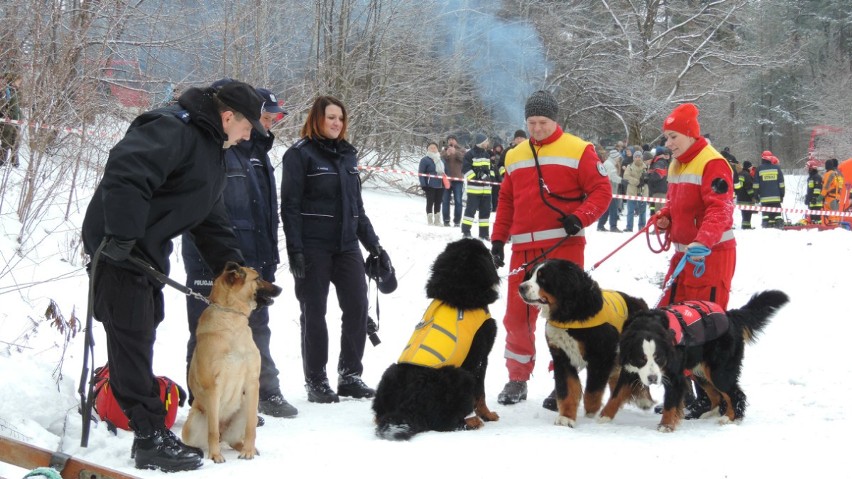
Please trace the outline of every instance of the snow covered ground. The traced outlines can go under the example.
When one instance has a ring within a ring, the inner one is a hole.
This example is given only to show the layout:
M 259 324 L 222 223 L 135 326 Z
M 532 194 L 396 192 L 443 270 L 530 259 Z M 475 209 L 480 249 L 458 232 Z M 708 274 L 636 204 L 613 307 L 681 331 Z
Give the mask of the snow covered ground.
M 852 265 L 852 233 L 845 231 L 786 231 L 757 229 L 737 232 L 738 260 L 730 306 L 739 307 L 756 291 L 781 288 L 792 300 L 772 321 L 759 343 L 747 347 L 742 384 L 750 403 L 743 424 L 720 426 L 713 420 L 685 421 L 674 434 L 661 434 L 655 428 L 660 416 L 628 406 L 608 425 L 581 416 L 575 429 L 554 426 L 555 413 L 541 408 L 541 402 L 553 387 L 542 328 L 537 335 L 539 355 L 527 402 L 508 407 L 497 404 L 496 396 L 507 379 L 503 358 L 503 331 L 499 331 L 486 381 L 487 401 L 502 418 L 475 432 L 423 433 L 407 443 L 387 442 L 374 437 L 369 400 L 344 400 L 335 405 L 308 404 L 302 384 L 297 303 L 286 265 L 280 267 L 277 283 L 287 292 L 271 308 L 273 353 L 281 375 L 283 395 L 301 411 L 294 419 L 268 419 L 258 433 L 260 456 L 251 461 L 238 460 L 236 451 L 225 450 L 226 464 L 205 463 L 201 470 L 179 474 L 187 478 L 271 477 L 432 477 L 449 473 L 452 477 L 485 478 L 593 475 L 667 478 L 852 477 L 846 465 L 850 417 L 844 406 L 852 393 L 852 363 L 843 359 L 852 336 L 848 298 L 849 272 Z M 20 226 L 10 213 L 0 219 L 0 434 L 64 452 L 141 477 L 161 477 L 161 472 L 135 470 L 129 452 L 133 434 L 121 430 L 115 437 L 101 424 L 92 429 L 88 448 L 80 448 L 81 417 L 76 412 L 84 336 L 78 333 L 63 352 L 63 337 L 42 315 L 52 298 L 66 317 L 85 318 L 87 279 L 79 259 L 69 263 L 69 239 L 79 226 L 88 198 L 83 198 L 71 222 L 46 219 L 42 235 L 25 258 L 16 257 L 14 238 Z M 429 265 L 446 243 L 461 237 L 459 230 L 425 225 L 425 199 L 366 189 L 366 209 L 396 267 L 400 286 L 394 294 L 381 296 L 380 346 L 367 345 L 364 379 L 375 387 L 384 369 L 395 361 L 428 303 L 424 291 Z M 649 250 L 640 236 L 591 273 L 603 287 L 623 290 L 653 303 L 657 300 L 669 253 L 654 255 Z M 154 371 L 184 383 L 187 330 L 183 295 L 166 287 L 167 317 L 158 330 Z M 587 270 L 630 237 L 627 233 L 600 233 L 589 227 L 586 260 Z M 329 310 L 331 359 L 337 357 L 340 313 L 332 292 Z M 102 328 L 95 322 L 96 363 L 107 361 Z M 24 470 L 0 463 L 0 478 L 22 477 Z M 183 282 L 183 271 L 178 254 L 173 259 L 173 279 Z M 505 308 L 505 291 L 492 310 L 499 323 Z M 179 431 L 189 409 L 181 408 L 175 430 Z M 787 207 L 800 207 L 792 194 L 788 194 Z M 798 188 L 801 182 L 790 178 L 787 188 Z M 654 399 L 661 400 L 662 390 L 653 389 Z

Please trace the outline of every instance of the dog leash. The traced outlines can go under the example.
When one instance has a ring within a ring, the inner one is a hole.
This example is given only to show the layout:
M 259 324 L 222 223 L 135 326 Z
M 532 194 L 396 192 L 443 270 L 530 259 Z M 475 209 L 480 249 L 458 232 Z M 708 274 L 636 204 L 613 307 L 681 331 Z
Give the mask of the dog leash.
M 130 255 L 127 260 L 139 268 L 145 273 L 154 278 L 161 283 L 172 287 L 184 294 L 200 300 L 209 305 L 213 304 L 208 298 L 186 286 L 179 283 L 173 280 L 166 275 L 160 272 L 147 262 L 139 258 Z
M 552 246 L 531 260 L 523 263 L 519 267 L 511 271 L 506 275 L 506 279 L 507 278 L 524 271 L 530 266 L 533 265 L 542 259 L 546 259 L 547 255 L 548 254 L 560 246 L 564 242 L 572 237 L 570 235 L 562 238 L 556 243 Z
M 633 240 L 641 234 L 647 231 L 651 227 L 652 223 L 648 222 L 645 227 L 641 229 L 634 234 L 628 239 L 615 249 L 602 259 L 593 265 L 586 273 L 591 273 L 599 266 L 608 259 Z
M 664 286 L 660 296 L 655 304 L 659 304 L 665 294 L 673 284 L 678 275 L 682 272 L 688 262 L 693 265 L 693 275 L 697 278 L 703 276 L 705 269 L 705 257 L 712 253 L 711 249 L 705 246 L 694 246 L 688 248 L 678 263 L 669 279 Z

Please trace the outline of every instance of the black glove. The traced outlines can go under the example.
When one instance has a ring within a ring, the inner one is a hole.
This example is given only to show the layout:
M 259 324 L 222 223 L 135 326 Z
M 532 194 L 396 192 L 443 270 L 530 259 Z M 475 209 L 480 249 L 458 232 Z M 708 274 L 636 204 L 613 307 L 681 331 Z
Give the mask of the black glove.
M 296 278 L 301 279 L 305 277 L 306 270 L 304 254 L 300 253 L 294 253 L 288 255 L 289 261 L 289 270 L 292 275 Z
M 581 231 L 583 227 L 578 217 L 574 215 L 567 215 L 560 220 L 562 224 L 564 229 L 569 236 L 575 235 Z
M 126 260 L 130 255 L 136 241 L 135 239 L 123 240 L 116 237 L 108 237 L 106 244 L 102 250 L 102 254 L 115 261 L 121 262 Z
M 496 268 L 504 267 L 505 263 L 504 246 L 505 246 L 504 242 L 500 241 L 493 241 L 492 244 L 491 252 L 493 259 L 494 264 Z
M 380 257 L 383 250 L 383 248 L 378 244 L 376 244 L 368 248 L 371 255 L 372 256 L 376 257 Z

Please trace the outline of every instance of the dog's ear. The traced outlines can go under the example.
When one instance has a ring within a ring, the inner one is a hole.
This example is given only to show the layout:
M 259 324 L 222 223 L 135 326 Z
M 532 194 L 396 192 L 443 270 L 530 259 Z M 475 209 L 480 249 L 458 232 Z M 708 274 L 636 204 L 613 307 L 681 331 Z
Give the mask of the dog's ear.
M 237 263 L 229 261 L 227 262 L 223 274 L 227 275 L 226 276 L 226 282 L 231 285 L 237 284 L 239 282 L 244 282 L 246 277 L 245 270 Z

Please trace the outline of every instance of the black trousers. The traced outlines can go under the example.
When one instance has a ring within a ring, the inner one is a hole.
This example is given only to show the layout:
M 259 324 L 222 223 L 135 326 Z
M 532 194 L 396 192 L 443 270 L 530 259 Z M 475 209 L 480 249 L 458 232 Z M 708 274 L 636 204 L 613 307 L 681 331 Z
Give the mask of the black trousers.
M 442 205 L 443 196 L 444 188 L 437 188 L 425 187 L 424 190 L 427 202 L 426 209 L 427 214 L 440 214 Z
M 304 253 L 306 269 L 305 278 L 295 280 L 295 293 L 300 305 L 301 347 L 305 379 L 312 382 L 327 379 L 328 345 L 329 339 L 326 319 L 327 305 L 330 284 L 334 284 L 339 306 L 342 312 L 341 325 L 340 354 L 337 367 L 339 375 L 361 375 L 363 371 L 362 360 L 365 348 L 368 307 L 367 287 L 363 256 L 360 249 L 342 252 L 333 252 L 317 249 L 306 249 Z
M 271 354 L 270 347 L 271 331 L 269 327 L 269 310 L 265 307 L 254 310 L 249 317 L 249 325 L 252 331 L 253 339 L 260 353 L 261 363 L 259 397 L 263 400 L 275 394 L 281 394 L 279 380 L 279 370 L 277 369 Z M 196 331 L 200 316 L 207 306 L 204 302 L 188 295 L 186 301 L 187 315 L 190 337 L 187 343 L 187 372 L 196 344 Z M 211 291 L 213 278 L 211 273 L 203 271 L 187 271 L 186 286 L 205 296 L 209 296 Z M 276 267 L 268 266 L 257 270 L 265 281 L 273 282 Z M 189 389 L 190 399 L 193 393 Z
M 94 317 L 103 324 L 106 333 L 108 360 L 110 368 L 110 384 L 117 402 L 129 420 L 130 427 L 139 434 L 146 435 L 165 426 L 165 408 L 159 396 L 159 387 L 152 369 L 154 343 L 156 339 L 156 329 L 164 317 L 164 302 L 161 288 L 153 286 L 144 274 L 130 271 L 108 263 L 102 259 L 98 264 L 94 281 Z

